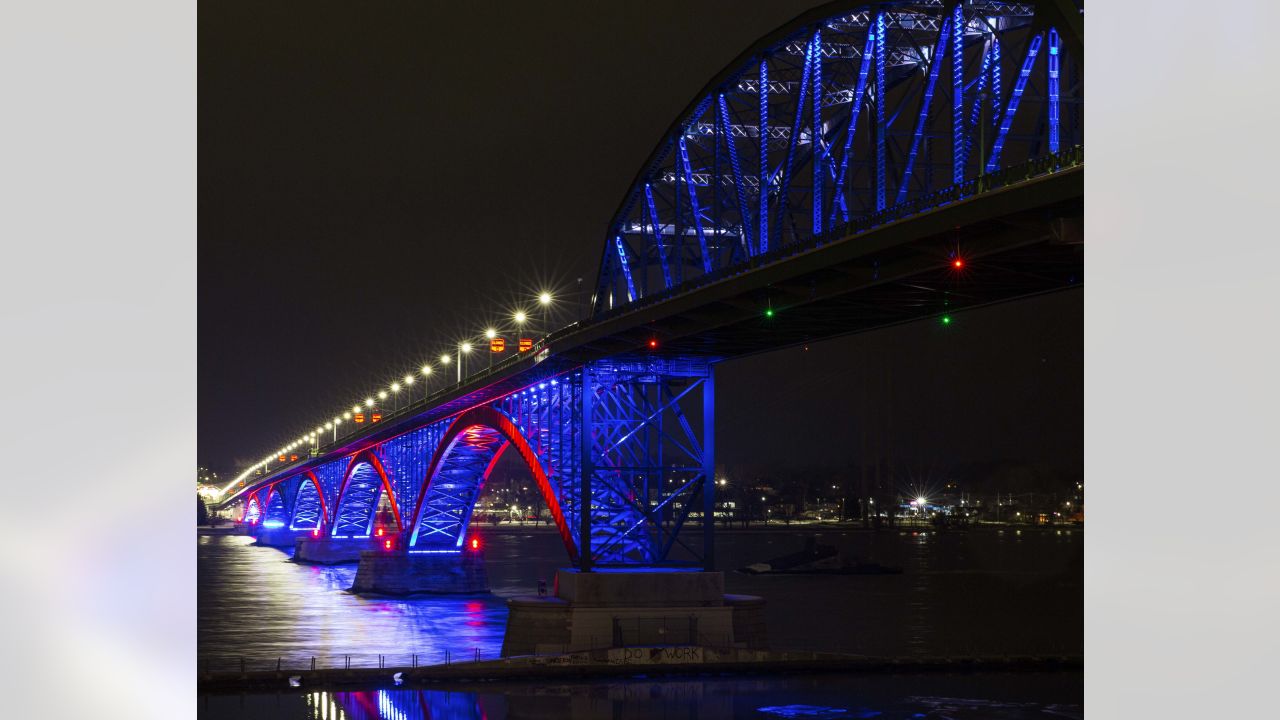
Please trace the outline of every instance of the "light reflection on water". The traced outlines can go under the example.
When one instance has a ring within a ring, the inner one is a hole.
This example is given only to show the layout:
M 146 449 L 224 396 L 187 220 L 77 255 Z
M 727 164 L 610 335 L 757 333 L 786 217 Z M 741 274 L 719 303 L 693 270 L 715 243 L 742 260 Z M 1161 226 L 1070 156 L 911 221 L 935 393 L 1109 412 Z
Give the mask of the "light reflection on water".
M 717 560 L 725 575 L 726 591 L 764 596 L 770 643 L 773 647 L 880 655 L 980 654 L 1079 654 L 1083 647 L 1082 534 L 1079 530 L 1027 529 L 1020 532 L 979 530 L 967 532 L 823 530 L 822 542 L 840 545 L 848 554 L 905 568 L 901 576 L 756 576 L 733 573 L 731 569 L 799 550 L 805 534 L 800 529 L 717 533 Z M 228 536 L 198 538 L 198 650 L 203 666 L 235 664 L 244 656 L 249 669 L 274 667 L 277 657 L 285 667 L 307 667 L 314 655 L 318 667 L 342 667 L 350 654 L 352 666 L 377 667 L 379 654 L 391 665 L 434 664 L 450 659 L 496 658 L 506 624 L 506 597 L 535 593 L 539 578 L 551 585 L 555 569 L 565 564 L 564 550 L 555 532 L 479 530 L 485 534 L 486 564 L 494 594 L 484 596 L 395 599 L 364 598 L 345 592 L 354 579 L 355 566 L 317 567 L 288 562 L 289 552 L 251 545 L 251 538 Z
M 357 692 L 320 692 L 207 696 L 200 698 L 199 715 L 210 719 L 227 717 L 323 720 L 562 720 L 567 717 L 627 720 L 645 718 L 752 718 L 787 720 L 794 718 L 892 720 L 922 718 L 961 720 L 1012 720 L 1081 718 L 1082 680 L 1080 673 L 1010 675 L 990 674 L 961 675 L 781 677 L 777 678 L 664 680 L 660 682 L 635 680 L 574 684 L 517 684 L 418 689 L 374 689 Z

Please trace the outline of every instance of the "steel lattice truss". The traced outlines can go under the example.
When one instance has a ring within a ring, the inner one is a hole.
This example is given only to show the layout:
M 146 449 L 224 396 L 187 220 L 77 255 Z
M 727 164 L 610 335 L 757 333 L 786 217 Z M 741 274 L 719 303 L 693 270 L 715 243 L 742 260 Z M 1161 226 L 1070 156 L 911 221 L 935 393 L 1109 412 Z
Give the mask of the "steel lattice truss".
M 775 257 L 799 245 L 844 237 L 848 225 L 988 173 L 1083 144 L 1082 72 L 1067 52 L 1058 30 L 1034 5 L 971 0 L 967 2 L 891 2 L 839 12 L 784 29 L 781 38 L 766 39 L 708 86 L 667 134 L 627 193 L 611 224 L 592 306 L 598 316 L 654 295 L 678 293 L 680 287 L 703 276 L 722 275 L 765 255 Z
M 712 417 L 710 367 L 706 359 L 676 360 L 649 357 L 600 361 L 541 381 L 484 404 L 270 483 L 248 495 L 248 511 L 296 529 L 327 529 L 326 535 L 338 539 L 368 537 L 383 493 L 399 524 L 401 543 L 412 552 L 459 551 L 485 483 L 503 452 L 515 452 L 529 469 L 549 509 L 572 561 L 582 564 L 703 564 L 709 556 L 709 531 L 696 538 L 679 535 L 692 511 L 701 513 L 712 489 L 708 430 Z M 591 509 L 583 518 L 584 496 Z
M 679 535 L 692 510 L 700 513 L 711 506 L 713 465 L 710 441 L 713 394 L 710 368 L 705 360 L 676 360 L 650 357 L 597 362 L 585 370 L 589 391 L 583 405 L 583 423 L 590 437 L 589 463 L 584 474 L 591 488 L 590 522 L 584 525 L 591 537 L 592 564 L 653 564 L 685 561 L 702 564 L 710 540 L 709 531 L 692 544 Z M 688 416 L 694 411 L 701 427 L 696 431 Z
M 319 530 L 324 527 L 326 516 L 325 504 L 321 488 L 318 481 L 313 474 L 307 473 L 298 476 L 291 482 L 281 484 L 297 484 L 297 488 L 293 507 L 290 513 L 289 527 L 294 530 L 309 529 Z

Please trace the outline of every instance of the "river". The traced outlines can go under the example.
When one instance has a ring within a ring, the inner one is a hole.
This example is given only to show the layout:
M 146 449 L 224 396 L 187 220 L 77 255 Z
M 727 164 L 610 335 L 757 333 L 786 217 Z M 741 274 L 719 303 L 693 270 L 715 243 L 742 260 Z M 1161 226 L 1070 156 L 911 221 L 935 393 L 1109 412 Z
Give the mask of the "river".
M 861 558 L 903 567 L 901 576 L 756 576 L 726 572 L 726 591 L 765 597 L 770 647 L 889 656 L 1083 654 L 1083 532 L 1075 528 L 1002 527 L 959 531 L 757 528 L 717 532 L 717 565 L 727 570 L 798 550 L 808 532 Z M 542 529 L 481 530 L 492 592 L 489 596 L 398 599 L 364 598 L 345 592 L 354 578 L 355 566 L 317 567 L 291 563 L 288 551 L 256 546 L 245 536 L 198 537 L 198 653 L 202 669 L 235 669 L 243 661 L 249 670 L 285 665 L 364 666 L 420 664 L 499 656 L 506 619 L 505 597 L 535 593 L 538 579 L 550 580 L 567 559 L 557 535 Z M 813 685 L 799 678 L 658 683 L 604 683 L 539 694 L 551 707 L 563 702 L 609 705 L 614 717 L 683 717 L 682 705 L 667 707 L 650 685 L 697 696 L 702 717 L 772 716 L 756 707 L 783 708 L 773 717 L 987 717 L 1074 716 L 1083 693 L 1079 672 L 1040 676 L 922 676 L 887 679 L 840 677 Z M 315 694 L 245 696 L 235 700 L 219 696 L 202 698 L 202 717 L 318 717 L 323 704 L 401 708 L 396 697 L 423 711 L 402 717 L 473 717 L 524 717 L 482 692 L 445 693 L 463 708 L 443 715 L 421 691 L 389 690 L 333 694 L 321 702 Z M 494 693 L 509 700 L 522 692 L 517 688 Z M 651 694 L 659 703 L 645 712 Z

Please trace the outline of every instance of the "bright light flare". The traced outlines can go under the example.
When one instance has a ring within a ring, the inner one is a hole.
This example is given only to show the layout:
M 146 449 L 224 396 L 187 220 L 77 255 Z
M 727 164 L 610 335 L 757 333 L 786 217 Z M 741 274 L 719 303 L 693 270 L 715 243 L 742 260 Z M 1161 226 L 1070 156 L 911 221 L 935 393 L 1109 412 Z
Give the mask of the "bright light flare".
M 552 295 L 548 292 L 543 291 L 538 298 L 540 304 L 544 306 L 549 305 L 552 301 Z

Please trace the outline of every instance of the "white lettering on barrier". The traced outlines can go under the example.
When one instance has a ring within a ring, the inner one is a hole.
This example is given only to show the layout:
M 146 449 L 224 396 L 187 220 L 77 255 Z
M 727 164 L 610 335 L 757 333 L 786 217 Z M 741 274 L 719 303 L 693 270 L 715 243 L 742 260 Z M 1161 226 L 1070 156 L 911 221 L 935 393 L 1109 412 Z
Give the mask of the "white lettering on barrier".
M 688 646 L 678 646 L 674 647 L 648 648 L 613 648 L 608 651 L 608 662 L 612 665 L 639 665 L 662 664 L 699 663 L 704 661 L 703 648 Z

